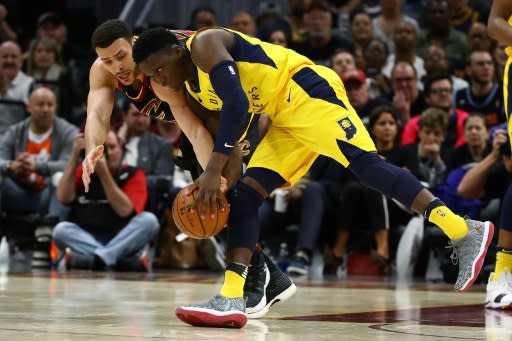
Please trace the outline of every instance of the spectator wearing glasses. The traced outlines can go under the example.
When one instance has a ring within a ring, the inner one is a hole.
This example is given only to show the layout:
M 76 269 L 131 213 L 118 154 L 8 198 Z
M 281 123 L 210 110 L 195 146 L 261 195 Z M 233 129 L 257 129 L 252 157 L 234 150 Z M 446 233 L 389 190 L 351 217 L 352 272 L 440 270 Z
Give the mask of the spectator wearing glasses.
M 453 86 L 450 74 L 445 73 L 443 74 L 437 74 L 427 77 L 424 87 L 425 101 L 429 107 L 442 110 L 446 115 L 447 124 L 446 133 L 443 143 L 443 148 L 448 149 L 459 147 L 465 144 L 464 131 L 464 123 L 468 116 L 468 113 L 458 108 L 453 108 Z M 401 141 L 402 144 L 412 144 L 417 142 L 418 138 L 420 117 L 416 116 L 407 122 L 404 128 Z
M 416 72 L 412 64 L 403 61 L 396 63 L 391 72 L 391 80 L 392 92 L 387 97 L 391 100 L 394 107 L 399 111 L 400 115 L 401 124 L 406 124 L 411 117 L 418 115 L 427 107 L 422 91 L 418 87 L 418 80 Z

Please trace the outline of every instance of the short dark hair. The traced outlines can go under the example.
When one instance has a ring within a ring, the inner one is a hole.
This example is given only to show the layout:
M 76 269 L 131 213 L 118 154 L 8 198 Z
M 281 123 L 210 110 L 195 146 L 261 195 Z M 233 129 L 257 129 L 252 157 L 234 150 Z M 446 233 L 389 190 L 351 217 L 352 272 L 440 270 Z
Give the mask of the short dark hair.
M 146 59 L 149 55 L 158 51 L 166 49 L 179 43 L 175 35 L 169 30 L 165 28 L 161 27 L 156 27 L 143 32 L 138 38 L 135 42 L 132 51 L 132 56 L 135 63 L 139 64 Z
M 200 7 L 196 7 L 192 12 L 190 19 L 191 22 L 193 22 L 196 20 L 196 16 L 201 12 L 207 12 L 213 15 L 214 16 L 216 16 L 216 12 L 215 11 L 212 7 L 206 6 L 198 6 Z
M 369 14 L 365 11 L 363 7 L 357 7 L 349 13 L 349 20 L 350 24 L 352 24 L 356 16 L 361 15 L 359 14 L 365 15 L 369 17 L 371 22 L 371 18 Z
M 434 128 L 439 127 L 446 133 L 448 123 L 447 120 L 446 113 L 440 109 L 431 107 L 430 107 L 423 111 L 420 117 L 419 122 L 420 129 L 424 127 Z
M 379 105 L 370 112 L 368 124 L 367 125 L 371 137 L 375 142 L 375 137 L 372 132 L 373 128 L 382 115 L 383 113 L 387 113 L 391 114 L 397 126 L 397 133 L 394 140 L 394 145 L 397 146 L 400 144 L 400 140 L 402 128 L 402 122 L 400 118 L 400 115 L 397 109 L 391 105 Z
M 133 36 L 132 29 L 124 22 L 120 20 L 116 19 L 111 19 L 106 21 L 97 27 L 93 33 L 91 39 L 92 48 L 95 49 L 98 47 L 101 48 L 105 48 L 109 46 L 116 40 L 120 38 L 123 38 L 130 42 Z
M 453 87 L 453 81 L 450 74 L 445 72 L 441 72 L 439 73 L 435 73 L 427 76 L 424 81 L 424 92 L 427 96 L 431 93 L 431 89 L 433 84 L 434 83 L 441 80 L 447 80 L 449 81 L 451 86 Z

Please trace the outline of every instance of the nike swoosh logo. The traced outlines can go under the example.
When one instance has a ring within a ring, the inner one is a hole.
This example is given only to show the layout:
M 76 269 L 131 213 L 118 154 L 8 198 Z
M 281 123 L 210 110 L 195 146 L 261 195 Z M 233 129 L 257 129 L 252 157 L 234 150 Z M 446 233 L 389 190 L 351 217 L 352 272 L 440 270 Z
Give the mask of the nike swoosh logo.
M 228 148 L 232 148 L 235 146 L 231 145 L 230 145 L 226 143 L 224 143 L 224 147 Z

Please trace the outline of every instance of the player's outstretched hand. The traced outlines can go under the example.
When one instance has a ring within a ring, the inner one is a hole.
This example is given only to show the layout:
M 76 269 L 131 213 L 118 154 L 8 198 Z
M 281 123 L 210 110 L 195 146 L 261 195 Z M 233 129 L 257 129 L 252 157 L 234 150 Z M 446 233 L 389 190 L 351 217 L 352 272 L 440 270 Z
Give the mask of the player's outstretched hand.
M 85 192 L 89 192 L 90 178 L 91 174 L 94 173 L 97 161 L 103 156 L 104 146 L 102 145 L 97 146 L 86 155 L 83 161 L 82 166 L 83 166 L 82 177 L 83 185 L 84 183 Z

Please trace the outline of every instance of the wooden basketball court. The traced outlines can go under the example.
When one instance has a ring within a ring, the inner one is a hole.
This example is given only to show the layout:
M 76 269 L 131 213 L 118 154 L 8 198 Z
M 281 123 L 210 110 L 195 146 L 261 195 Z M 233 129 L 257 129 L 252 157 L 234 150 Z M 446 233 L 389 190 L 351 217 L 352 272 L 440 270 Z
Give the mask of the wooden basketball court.
M 174 310 L 177 305 L 205 301 L 218 291 L 222 277 L 214 273 L 177 271 L 155 274 L 75 272 L 64 273 L 50 272 L 3 275 L 0 279 L 0 340 L 258 340 L 432 340 L 512 340 L 512 313 L 484 310 L 485 287 L 480 285 L 463 294 L 455 293 L 449 285 L 417 283 L 413 284 L 399 283 L 390 278 L 361 277 L 338 280 L 334 278 L 313 280 L 306 278 L 295 280 L 299 291 L 289 301 L 275 305 L 264 319 L 252 320 L 242 329 L 221 329 L 192 327 L 184 324 L 175 317 Z

